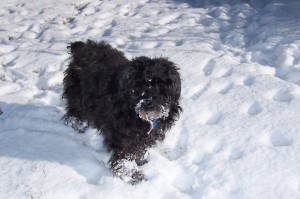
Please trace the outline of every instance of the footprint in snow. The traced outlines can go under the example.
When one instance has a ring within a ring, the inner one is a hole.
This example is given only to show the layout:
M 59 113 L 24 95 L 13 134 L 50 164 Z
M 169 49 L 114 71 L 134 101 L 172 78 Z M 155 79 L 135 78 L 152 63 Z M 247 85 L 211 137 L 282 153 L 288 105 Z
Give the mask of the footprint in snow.
M 193 90 L 192 91 L 191 89 L 192 93 L 190 98 L 194 100 L 196 100 L 200 98 L 205 91 L 207 91 L 210 86 L 210 82 L 207 82 L 203 83 L 197 86 L 198 87 Z
M 239 148 L 233 148 L 230 152 L 228 158 L 230 160 L 237 160 L 242 158 L 244 154 L 243 150 Z
M 281 89 L 277 91 L 274 95 L 272 99 L 275 101 L 280 102 L 291 102 L 293 100 L 293 96 L 290 92 L 289 90 L 285 89 Z
M 185 43 L 184 40 L 179 40 L 175 42 L 175 46 L 178 46 L 176 47 L 181 46 Z
M 120 15 L 127 16 L 128 16 L 131 9 L 131 8 L 130 4 L 125 4 L 121 6 L 118 6 Z
M 111 36 L 112 32 L 113 32 L 112 29 L 113 28 L 107 28 L 109 29 L 105 30 L 102 36 L 105 37 Z
M 224 141 L 223 139 L 218 139 L 208 142 L 207 146 L 206 147 L 207 152 L 212 153 L 217 153 L 221 152 L 224 147 L 225 142 Z
M 212 89 L 213 91 L 223 95 L 229 92 L 229 90 L 231 90 L 232 89 L 234 84 L 233 83 L 233 82 L 225 80 L 226 79 L 222 79 L 221 81 L 216 82 L 212 85 Z
M 1 44 L 0 49 L 0 53 L 2 54 L 6 53 L 10 53 L 14 51 L 16 48 L 12 45 Z
M 17 64 L 18 61 L 17 60 L 19 57 L 19 55 L 18 55 L 13 52 L 9 52 L 11 53 L 5 53 L 5 55 L 4 55 L 2 60 L 0 62 L 1 63 L 0 66 L 2 65 L 4 67 L 11 67 Z M 0 53 L 1 51 L 1 46 L 0 48 Z
M 210 76 L 212 73 L 214 69 L 214 67 L 216 63 L 217 62 L 213 59 L 210 59 L 206 64 L 203 69 L 202 71 L 203 71 L 205 76 Z
M 167 15 L 169 16 L 165 16 L 161 18 L 158 22 L 158 24 L 163 25 L 169 24 L 170 23 L 175 20 L 180 16 L 176 15 Z
M 263 110 L 259 103 L 256 101 L 251 102 L 253 103 L 246 103 L 240 107 L 240 112 L 244 114 L 248 114 L 249 116 L 253 116 L 258 114 Z
M 281 147 L 287 147 L 292 145 L 293 144 L 293 140 L 286 135 L 282 133 L 278 132 L 268 133 L 269 132 L 265 132 L 261 134 L 260 134 L 257 140 L 258 140 L 258 142 L 266 146 Z
M 287 146 L 291 146 L 293 142 L 292 139 L 289 138 L 285 135 L 281 133 L 273 133 L 270 138 L 270 143 L 271 141 L 272 146 L 277 147 Z
M 212 17 L 216 18 L 220 17 L 223 13 L 221 9 L 217 8 L 214 9 L 208 13 L 206 13 Z
M 148 41 L 150 42 L 144 42 L 143 47 L 146 49 L 151 49 L 156 48 L 162 45 L 161 44 L 160 42 Z
M 214 21 L 214 19 L 212 18 L 206 18 L 202 19 L 198 22 L 204 26 L 210 26 Z
M 167 28 L 163 28 L 157 29 L 150 27 L 148 28 L 145 30 L 144 29 L 144 33 L 150 34 L 151 36 L 155 37 L 163 35 L 171 31 Z
M 101 20 L 109 18 L 114 14 L 111 12 L 101 12 L 103 13 L 99 12 L 102 13 L 96 17 L 99 19 L 103 19 Z
M 188 139 L 189 138 L 188 135 L 189 130 L 188 129 L 186 126 L 186 124 L 183 124 L 183 126 L 182 130 L 178 131 L 177 132 L 177 140 L 175 145 L 174 146 L 174 147 L 169 154 L 169 155 L 168 159 L 172 161 L 176 160 L 182 156 L 186 151 Z
M 243 82 L 243 83 L 245 86 L 249 86 L 253 85 L 255 78 L 252 76 L 250 75 L 246 77 L 245 78 Z
M 247 113 L 252 116 L 257 114 L 261 112 L 262 110 L 262 109 L 258 102 L 256 101 L 252 103 L 249 107 Z
M 215 77 L 225 77 L 223 78 L 231 76 L 232 72 L 233 72 L 233 68 L 231 67 L 222 67 L 218 68 L 214 74 Z
M 206 122 L 207 125 L 214 125 L 218 124 L 222 117 L 222 114 L 219 112 L 216 112 L 212 113 L 208 120 Z
M 212 125 L 217 125 L 220 121 L 222 118 L 222 113 L 218 111 L 207 111 L 203 110 L 199 116 L 198 120 L 201 124 Z

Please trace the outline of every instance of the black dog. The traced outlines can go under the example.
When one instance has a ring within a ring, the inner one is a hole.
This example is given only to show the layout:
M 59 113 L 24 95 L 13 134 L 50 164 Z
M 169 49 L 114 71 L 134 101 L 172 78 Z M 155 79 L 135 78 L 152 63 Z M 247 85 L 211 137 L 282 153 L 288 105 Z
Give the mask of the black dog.
M 72 127 L 82 132 L 90 125 L 103 133 L 106 147 L 113 153 L 110 162 L 111 170 L 122 179 L 129 182 L 134 183 L 143 179 L 143 174 L 138 171 L 138 166 L 147 162 L 143 158 L 147 148 L 152 146 L 159 140 L 164 140 L 166 130 L 170 129 L 179 116 L 181 109 L 179 103 L 181 88 L 181 81 L 178 69 L 173 63 L 164 58 L 156 58 L 138 57 L 130 61 L 125 57 L 123 53 L 103 42 L 98 43 L 88 40 L 86 43 L 82 42 L 76 42 L 71 44 L 68 48 L 72 56 L 69 66 L 65 72 L 63 98 L 66 98 L 67 108 L 67 112 L 64 118 L 67 125 L 72 125 Z

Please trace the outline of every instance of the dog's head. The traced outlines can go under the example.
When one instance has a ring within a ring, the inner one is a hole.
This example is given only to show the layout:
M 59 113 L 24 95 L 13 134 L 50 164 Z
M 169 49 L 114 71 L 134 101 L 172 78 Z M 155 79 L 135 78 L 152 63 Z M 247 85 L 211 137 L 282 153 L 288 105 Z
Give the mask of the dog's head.
M 130 108 L 134 110 L 139 118 L 151 124 L 156 120 L 168 117 L 171 106 L 175 104 L 178 106 L 178 102 L 180 97 L 181 87 L 181 82 L 177 67 L 171 62 L 164 58 L 155 58 L 153 59 L 145 57 L 139 57 L 132 60 L 130 67 L 127 67 L 122 75 L 121 81 L 120 83 L 125 101 L 129 102 Z M 149 133 L 152 130 L 153 126 L 152 124 Z

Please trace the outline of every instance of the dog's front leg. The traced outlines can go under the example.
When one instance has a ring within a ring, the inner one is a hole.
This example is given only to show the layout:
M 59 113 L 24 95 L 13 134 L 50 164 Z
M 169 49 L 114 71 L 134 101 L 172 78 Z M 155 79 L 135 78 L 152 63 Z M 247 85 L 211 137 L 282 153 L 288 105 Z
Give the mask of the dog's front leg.
M 147 156 L 148 158 L 148 153 L 146 149 L 145 148 L 141 148 L 143 149 L 138 150 L 138 152 L 135 157 L 136 164 L 139 166 L 141 166 L 148 163 Z
M 134 155 L 130 154 L 125 154 L 121 152 L 114 152 L 112 156 L 110 161 L 110 165 L 112 172 L 120 178 L 125 182 L 127 183 L 136 184 L 144 179 L 144 175 L 138 170 L 138 166 L 135 160 Z

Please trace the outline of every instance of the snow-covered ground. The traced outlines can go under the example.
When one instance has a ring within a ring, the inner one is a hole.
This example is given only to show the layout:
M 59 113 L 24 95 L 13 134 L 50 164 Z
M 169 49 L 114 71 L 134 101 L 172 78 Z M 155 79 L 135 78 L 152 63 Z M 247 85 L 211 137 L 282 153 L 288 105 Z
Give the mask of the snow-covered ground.
M 0 108 L 3 112 L 0 116 L 0 199 L 66 198 L 75 199 L 105 198 L 116 199 L 142 198 L 175 199 L 300 199 L 300 73 L 300 2 L 293 0 L 163 0 L 66 0 L 62 1 L 50 0 L 33 1 L 17 0 L 0 0 Z M 64 103 L 61 98 L 63 73 L 69 61 L 66 47 L 69 42 L 86 39 L 105 40 L 125 53 L 128 58 L 144 55 L 168 57 L 180 67 L 183 82 L 181 103 L 184 111 L 179 121 L 168 134 L 165 140 L 149 151 L 149 163 L 141 167 L 148 180 L 134 186 L 125 183 L 113 175 L 106 166 L 109 154 L 102 145 L 102 137 L 92 128 L 85 134 L 78 134 L 71 128 L 65 126 L 61 120 L 64 113 Z

